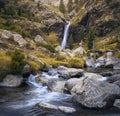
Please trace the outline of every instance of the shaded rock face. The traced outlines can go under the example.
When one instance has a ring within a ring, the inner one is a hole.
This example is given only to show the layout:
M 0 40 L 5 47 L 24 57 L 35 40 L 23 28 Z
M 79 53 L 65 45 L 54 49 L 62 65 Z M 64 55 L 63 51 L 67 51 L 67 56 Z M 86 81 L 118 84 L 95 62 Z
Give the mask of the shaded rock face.
M 101 0 L 100 2 L 96 3 L 96 5 L 91 6 L 91 4 L 88 4 L 88 6 L 86 6 L 86 10 L 85 14 L 81 17 L 77 24 L 72 27 L 71 26 L 71 30 L 73 33 L 74 39 L 77 40 L 78 33 L 82 27 L 87 33 L 89 31 L 90 27 L 95 27 L 95 34 L 98 36 L 103 36 L 110 32 L 116 28 L 120 26 L 120 13 L 119 15 L 120 10 L 119 5 L 120 7 L 120 2 L 119 0 L 113 1 L 115 0 L 109 0 L 109 2 L 106 0 Z M 93 0 L 92 3 L 94 3 Z M 92 6 L 91 7 L 91 8 L 88 7 Z M 91 0 L 87 0 L 89 1 Z
M 120 99 L 116 99 L 114 103 L 114 107 L 116 107 L 120 109 Z
M 17 87 L 21 85 L 23 80 L 24 79 L 20 76 L 14 75 L 7 75 L 3 80 L 3 86 L 10 87 Z
M 106 82 L 102 82 L 97 80 L 93 78 L 84 78 L 86 79 L 82 79 L 79 83 L 80 84 L 78 84 L 72 88 L 71 93 L 73 96 L 74 100 L 81 104 L 82 105 L 89 108 L 104 108 L 108 106 L 109 106 L 109 107 L 113 105 L 115 98 L 120 95 L 120 90 L 119 86 L 115 85 L 116 84 L 111 84 Z

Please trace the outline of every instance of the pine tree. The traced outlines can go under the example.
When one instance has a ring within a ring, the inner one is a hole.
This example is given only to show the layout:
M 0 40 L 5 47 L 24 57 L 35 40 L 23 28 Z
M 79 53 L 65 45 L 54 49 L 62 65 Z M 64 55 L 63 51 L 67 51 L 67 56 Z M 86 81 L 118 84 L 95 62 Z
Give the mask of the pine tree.
M 79 33 L 79 42 L 81 42 L 81 40 L 84 40 L 85 36 L 84 30 L 82 28 Z
M 68 47 L 71 49 L 73 49 L 73 39 L 72 34 L 71 34 L 68 41 Z
M 25 58 L 23 54 L 18 50 L 17 51 L 16 49 L 12 55 L 11 66 L 11 70 L 13 74 L 20 74 L 21 73 L 23 68 L 25 64 Z
M 93 42 L 95 38 L 94 28 L 90 28 L 88 35 L 88 43 L 87 41 L 88 45 L 88 49 L 92 49 L 93 47 Z
M 60 3 L 59 8 L 62 13 L 65 13 L 65 6 L 63 2 L 63 0 L 61 0 Z
M 73 2 L 72 4 L 72 0 L 69 0 L 68 5 L 68 12 L 70 13 L 72 10 L 73 9 L 72 6 Z

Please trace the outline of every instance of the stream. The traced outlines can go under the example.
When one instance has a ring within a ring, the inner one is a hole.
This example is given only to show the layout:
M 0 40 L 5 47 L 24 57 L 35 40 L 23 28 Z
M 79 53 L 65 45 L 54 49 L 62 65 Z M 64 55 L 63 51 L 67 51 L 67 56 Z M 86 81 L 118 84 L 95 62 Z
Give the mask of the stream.
M 72 102 L 72 97 L 71 95 L 57 92 L 52 92 L 49 90 L 48 90 L 46 86 L 43 86 L 40 82 L 39 84 L 35 82 L 35 76 L 31 75 L 27 81 L 28 85 L 16 88 L 10 88 L 0 87 L 0 116 L 120 116 L 120 111 L 114 108 L 109 109 L 105 110 L 95 110 L 87 109 L 83 108 Z M 36 104 L 41 102 L 44 103 L 50 103 L 55 105 L 59 105 L 73 107 L 78 111 L 76 112 L 71 114 L 67 114 L 59 111 L 49 110 L 47 110 L 43 108 L 39 108 Z M 44 73 L 42 74 L 48 78 L 58 78 L 56 74 L 53 76 L 48 75 L 47 73 Z M 95 72 L 95 71 L 96 70 L 86 69 L 91 72 Z M 105 71 L 107 70 L 104 70 L 100 71 L 100 69 L 96 71 L 100 72 Z M 114 71 L 112 72 L 119 73 L 119 71 L 118 71 Z

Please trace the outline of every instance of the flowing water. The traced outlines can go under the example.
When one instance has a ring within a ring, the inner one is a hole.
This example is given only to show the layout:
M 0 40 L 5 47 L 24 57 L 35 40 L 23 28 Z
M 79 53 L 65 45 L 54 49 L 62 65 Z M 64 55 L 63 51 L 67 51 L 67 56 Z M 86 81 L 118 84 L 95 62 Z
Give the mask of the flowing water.
M 67 25 L 65 26 L 64 33 L 63 42 L 62 40 L 61 48 L 64 50 L 66 46 L 68 35 L 70 24 L 70 22 L 67 22 Z
M 30 75 L 30 76 L 27 83 L 28 83 L 29 86 L 24 86 L 17 88 L 10 88 L 0 87 L 0 116 L 120 116 L 120 111 L 112 108 L 108 110 L 94 110 L 86 109 L 81 107 L 76 104 L 73 104 L 72 100 L 72 96 L 70 95 L 56 92 L 52 92 L 48 90 L 46 86 L 44 86 L 40 83 L 36 83 L 35 79 L 36 77 L 37 76 Z M 55 105 L 59 105 L 72 107 L 76 108 L 77 112 L 71 114 L 67 114 L 59 111 L 49 110 L 47 110 L 43 108 L 39 108 L 36 104 L 41 102 L 44 103 L 50 103 Z M 48 73 L 43 73 L 43 77 L 50 78 L 58 78 L 58 74 L 54 71 L 50 70 L 53 71 Z

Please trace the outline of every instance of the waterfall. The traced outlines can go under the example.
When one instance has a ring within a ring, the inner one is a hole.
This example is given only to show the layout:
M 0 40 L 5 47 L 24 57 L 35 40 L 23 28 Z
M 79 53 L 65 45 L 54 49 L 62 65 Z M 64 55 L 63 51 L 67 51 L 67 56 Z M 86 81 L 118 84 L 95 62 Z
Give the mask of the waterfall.
M 64 50 L 66 46 L 68 35 L 70 24 L 70 22 L 67 22 L 67 26 L 66 24 L 64 31 L 64 35 L 63 40 L 61 46 L 62 50 Z

